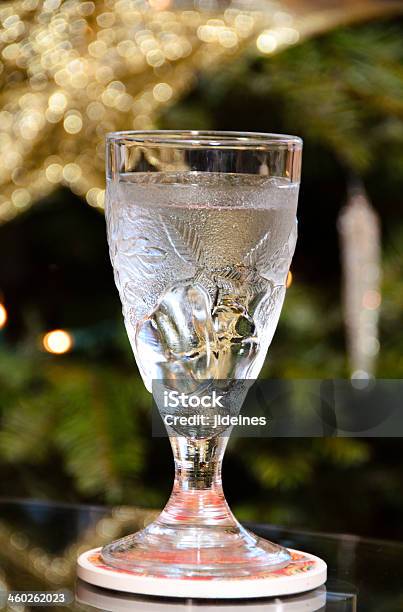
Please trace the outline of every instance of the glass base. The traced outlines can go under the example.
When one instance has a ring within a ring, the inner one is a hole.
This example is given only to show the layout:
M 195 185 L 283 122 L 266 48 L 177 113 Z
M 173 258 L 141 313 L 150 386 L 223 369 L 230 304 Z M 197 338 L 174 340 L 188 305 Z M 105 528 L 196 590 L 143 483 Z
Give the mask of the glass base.
M 258 537 L 241 526 L 232 513 L 225 499 L 221 479 L 221 467 L 222 457 L 228 438 L 222 437 L 204 440 L 190 440 L 179 437 L 170 437 L 175 459 L 175 478 L 172 492 L 167 504 L 157 519 L 142 530 L 105 546 L 102 550 L 101 555 L 104 563 L 116 569 L 128 570 L 137 574 L 178 578 L 208 578 L 255 577 L 286 566 L 291 562 L 291 554 L 284 548 Z
M 289 564 L 291 557 L 287 549 L 258 537 L 244 528 L 232 517 L 232 524 L 195 526 L 190 524 L 170 525 L 159 519 L 149 525 L 145 529 L 116 541 L 104 547 L 101 554 L 104 563 L 117 569 L 129 570 L 135 573 L 179 578 L 184 577 L 226 578 L 231 577 L 256 577 L 267 572 L 282 568 Z

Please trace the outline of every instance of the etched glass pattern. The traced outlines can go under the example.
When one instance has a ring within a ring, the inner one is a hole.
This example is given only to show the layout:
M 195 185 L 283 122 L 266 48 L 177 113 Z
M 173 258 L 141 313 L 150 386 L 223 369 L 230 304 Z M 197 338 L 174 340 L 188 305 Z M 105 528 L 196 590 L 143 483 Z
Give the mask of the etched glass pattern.
M 296 208 L 299 186 L 284 179 L 244 175 L 194 172 L 186 174 L 129 174 L 121 176 L 118 181 L 108 181 L 106 206 L 110 254 L 121 299 L 128 336 L 146 386 L 150 391 L 152 380 L 174 375 L 216 379 L 257 377 L 276 327 L 285 293 L 285 282 L 296 244 Z

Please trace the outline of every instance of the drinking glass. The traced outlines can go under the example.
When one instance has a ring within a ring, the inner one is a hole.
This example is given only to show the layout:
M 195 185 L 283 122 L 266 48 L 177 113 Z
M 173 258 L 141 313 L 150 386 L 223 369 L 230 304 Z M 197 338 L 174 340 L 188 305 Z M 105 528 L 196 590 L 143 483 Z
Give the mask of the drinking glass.
M 213 381 L 234 402 L 232 392 L 237 383 L 257 378 L 276 328 L 286 290 L 286 280 L 297 237 L 296 213 L 300 175 L 302 142 L 298 137 L 273 134 L 205 131 L 130 131 L 109 134 L 107 138 L 107 173 L 106 216 L 110 254 L 128 336 L 145 386 L 151 393 L 154 380 L 178 389 L 196 390 Z M 229 509 L 222 490 L 221 465 L 228 436 L 204 430 L 197 434 L 167 427 L 174 455 L 175 477 L 171 496 L 160 516 L 142 530 L 105 546 L 102 551 L 103 562 L 115 568 L 146 575 L 182 578 L 255 577 L 289 564 L 290 554 L 285 548 L 258 537 L 241 526 Z

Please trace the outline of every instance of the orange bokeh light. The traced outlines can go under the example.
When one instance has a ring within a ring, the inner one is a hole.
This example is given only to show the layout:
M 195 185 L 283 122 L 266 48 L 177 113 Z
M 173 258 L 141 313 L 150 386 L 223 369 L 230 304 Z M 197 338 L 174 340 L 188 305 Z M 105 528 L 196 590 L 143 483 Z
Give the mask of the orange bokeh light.
M 53 354 L 62 354 L 66 353 L 70 351 L 73 345 L 73 340 L 71 335 L 66 331 L 59 329 L 53 330 L 45 334 L 42 341 L 43 346 L 46 351 Z
M 6 325 L 8 317 L 8 314 L 6 309 L 4 305 L 0 303 L 0 329 L 1 329 Z

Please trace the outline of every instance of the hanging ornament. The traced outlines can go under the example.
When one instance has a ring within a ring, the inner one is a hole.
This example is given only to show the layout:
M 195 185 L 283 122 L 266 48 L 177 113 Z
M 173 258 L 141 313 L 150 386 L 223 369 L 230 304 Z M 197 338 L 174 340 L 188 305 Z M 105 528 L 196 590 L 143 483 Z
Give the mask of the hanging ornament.
M 368 377 L 374 374 L 376 358 L 379 351 L 378 326 L 379 310 L 381 302 L 380 280 L 381 275 L 380 228 L 379 217 L 371 205 L 363 188 L 356 186 L 350 190 L 347 204 L 342 210 L 339 217 L 338 226 L 340 235 L 343 279 L 344 306 L 348 351 L 352 376 L 358 378 Z

